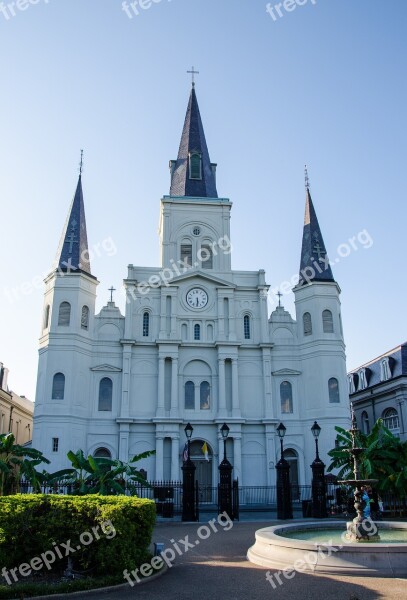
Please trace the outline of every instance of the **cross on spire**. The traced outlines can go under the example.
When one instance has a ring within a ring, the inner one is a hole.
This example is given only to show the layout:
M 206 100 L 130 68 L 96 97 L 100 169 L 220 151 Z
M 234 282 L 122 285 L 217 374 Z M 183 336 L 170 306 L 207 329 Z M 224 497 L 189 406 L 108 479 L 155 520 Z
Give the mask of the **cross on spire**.
M 310 190 L 310 183 L 308 171 L 307 165 L 305 165 L 305 183 L 306 191 L 309 192 Z
M 83 170 L 83 156 L 84 152 L 82 148 L 81 150 L 81 155 L 79 169 L 79 173 L 81 177 Z
M 109 291 L 111 296 L 110 301 L 112 304 L 113 302 L 113 292 L 117 290 L 112 286 L 108 291 Z
M 187 73 L 192 75 L 192 87 L 195 87 L 195 77 L 193 77 L 197 74 L 200 74 L 199 71 L 195 71 L 195 69 L 193 65 L 191 71 L 187 71 Z
M 278 305 L 280 309 L 281 307 L 281 299 L 283 295 L 279 290 L 277 293 L 278 299 L 279 304 Z

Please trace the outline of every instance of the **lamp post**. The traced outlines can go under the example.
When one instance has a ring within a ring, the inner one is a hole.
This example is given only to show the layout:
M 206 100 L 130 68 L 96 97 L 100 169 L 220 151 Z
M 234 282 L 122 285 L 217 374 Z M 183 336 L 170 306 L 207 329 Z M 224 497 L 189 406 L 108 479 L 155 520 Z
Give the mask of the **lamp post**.
M 233 467 L 227 458 L 226 451 L 226 444 L 230 429 L 225 422 L 220 429 L 224 444 L 224 456 L 222 461 L 219 466 L 220 480 L 218 491 L 218 510 L 219 514 L 226 512 L 231 520 L 234 518 L 233 512 L 232 493 L 232 473 Z
M 290 470 L 290 465 L 284 458 L 283 438 L 284 438 L 286 432 L 286 428 L 281 422 L 277 428 L 277 433 L 280 440 L 280 445 L 281 457 L 276 466 L 277 474 L 277 519 L 289 519 L 293 518 L 291 491 L 289 476 Z
M 197 513 L 195 505 L 195 472 L 196 468 L 190 457 L 190 443 L 193 431 L 193 428 L 189 422 L 184 429 L 187 439 L 187 459 L 182 466 L 183 478 L 183 488 L 182 511 L 182 521 L 197 521 Z
M 326 493 L 325 470 L 325 465 L 320 458 L 319 451 L 318 441 L 321 429 L 316 420 L 311 428 L 311 431 L 315 440 L 316 456 L 311 466 L 312 472 L 312 518 L 327 518 Z

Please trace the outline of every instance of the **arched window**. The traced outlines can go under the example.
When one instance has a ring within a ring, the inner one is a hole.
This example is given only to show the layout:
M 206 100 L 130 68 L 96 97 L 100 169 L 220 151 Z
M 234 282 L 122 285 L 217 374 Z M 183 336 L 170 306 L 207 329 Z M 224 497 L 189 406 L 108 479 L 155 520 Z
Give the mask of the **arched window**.
M 187 324 L 183 323 L 181 327 L 181 337 L 182 341 L 187 341 L 188 335 L 188 328 Z
M 181 243 L 180 256 L 180 260 L 184 268 L 187 268 L 192 266 L 192 244 L 188 243 L 183 243 L 182 245 Z
M 363 411 L 361 415 L 362 426 L 362 430 L 364 434 L 368 435 L 370 432 L 370 426 L 368 414 L 366 411 Z
M 58 322 L 58 326 L 69 326 L 70 324 L 71 307 L 70 303 L 66 302 L 62 302 L 60 305 L 59 310 Z
M 201 339 L 201 329 L 199 324 L 195 324 L 194 329 L 194 340 L 197 341 Z
M 111 452 L 107 449 L 103 447 L 101 447 L 96 450 L 93 455 L 95 459 L 96 458 L 111 458 Z
M 312 333 L 312 322 L 311 315 L 309 312 L 305 312 L 303 316 L 303 328 L 304 334 L 305 336 L 313 334 Z
M 199 180 L 202 179 L 202 159 L 200 154 L 195 152 L 190 154 L 189 161 L 189 173 L 190 179 L 195 179 Z
M 340 401 L 339 386 L 338 380 L 335 378 L 330 378 L 328 383 L 329 397 L 329 402 L 332 403 L 339 403 Z
M 366 389 L 368 384 L 367 383 L 366 369 L 361 369 L 358 374 L 358 380 L 359 384 L 358 387 L 358 391 L 360 391 Z
M 52 399 L 56 399 L 60 400 L 64 399 L 65 379 L 65 377 L 63 373 L 56 373 L 53 378 L 52 393 Z
M 206 381 L 205 381 L 201 383 L 200 388 L 200 409 L 203 410 L 209 410 L 210 408 L 210 384 Z
M 48 328 L 49 324 L 50 309 L 50 305 L 47 305 L 45 308 L 44 313 L 44 317 L 43 328 L 44 330 Z
M 283 381 L 280 386 L 280 394 L 281 408 L 281 412 L 286 414 L 293 413 L 293 400 L 292 387 L 291 383 L 287 381 Z
M 148 312 L 144 312 L 143 317 L 143 337 L 149 337 L 149 336 L 150 316 Z
M 382 417 L 384 426 L 391 431 L 394 435 L 398 435 L 400 430 L 400 426 L 399 417 L 397 410 L 393 408 L 387 408 L 383 413 Z
M 245 315 L 244 318 L 244 338 L 248 340 L 251 336 L 251 328 L 250 319 L 249 315 Z
M 201 262 L 201 265 L 203 269 L 213 269 L 213 250 L 210 244 L 203 244 L 202 245 L 199 252 L 198 253 L 198 258 Z
M 194 410 L 195 408 L 195 385 L 192 381 L 188 381 L 185 385 L 185 409 L 188 410 Z
M 99 392 L 98 411 L 112 411 L 112 401 L 113 383 L 111 379 L 106 377 L 101 379 L 99 387 Z
M 88 330 L 89 324 L 89 310 L 88 306 L 84 306 L 82 307 L 81 322 L 81 328 L 85 330 Z
M 329 310 L 324 310 L 322 314 L 323 326 L 323 332 L 326 333 L 333 333 L 334 331 L 333 320 L 333 316 L 331 311 Z

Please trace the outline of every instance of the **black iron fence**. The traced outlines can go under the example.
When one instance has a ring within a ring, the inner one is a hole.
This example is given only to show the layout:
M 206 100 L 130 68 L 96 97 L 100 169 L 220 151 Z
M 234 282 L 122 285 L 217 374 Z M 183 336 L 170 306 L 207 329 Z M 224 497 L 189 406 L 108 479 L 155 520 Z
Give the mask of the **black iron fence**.
M 126 490 L 126 494 L 154 500 L 158 515 L 164 518 L 170 518 L 182 514 L 182 482 L 176 481 L 153 481 L 145 484 L 133 484 Z M 265 512 L 276 513 L 277 501 L 277 486 L 237 486 L 233 487 L 233 504 L 241 512 Z M 330 482 L 327 486 L 326 500 L 328 516 L 353 516 L 353 490 Z M 382 518 L 391 517 L 407 517 L 407 498 L 386 492 L 380 495 L 380 510 Z M 198 508 L 201 512 L 218 513 L 218 486 L 211 486 L 201 485 L 198 481 L 196 491 Z M 302 511 L 304 516 L 312 516 L 307 512 L 312 499 L 312 490 L 311 486 L 292 485 L 291 487 L 294 512 Z M 40 490 L 45 494 L 75 494 L 75 488 L 62 482 L 51 485 L 44 485 Z M 34 493 L 33 487 L 29 483 L 21 481 L 19 493 Z

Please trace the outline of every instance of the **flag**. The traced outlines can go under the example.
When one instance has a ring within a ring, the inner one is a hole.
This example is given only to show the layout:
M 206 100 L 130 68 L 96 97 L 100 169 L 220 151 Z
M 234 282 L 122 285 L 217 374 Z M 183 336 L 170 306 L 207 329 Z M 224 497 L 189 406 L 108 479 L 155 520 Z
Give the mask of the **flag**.
M 186 442 L 184 447 L 183 454 L 183 462 L 186 462 L 188 459 L 188 445 Z
M 205 441 L 201 449 L 205 457 L 205 461 L 206 459 L 209 463 L 209 458 L 208 447 L 206 442 Z

